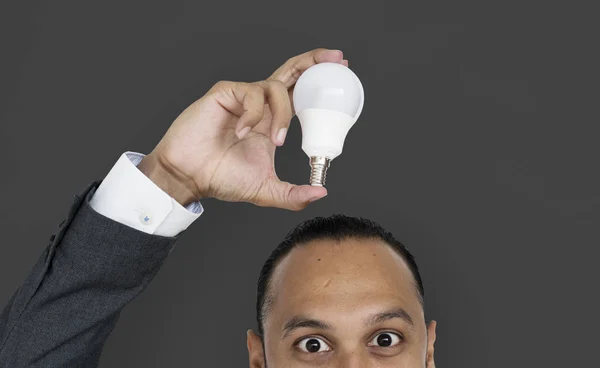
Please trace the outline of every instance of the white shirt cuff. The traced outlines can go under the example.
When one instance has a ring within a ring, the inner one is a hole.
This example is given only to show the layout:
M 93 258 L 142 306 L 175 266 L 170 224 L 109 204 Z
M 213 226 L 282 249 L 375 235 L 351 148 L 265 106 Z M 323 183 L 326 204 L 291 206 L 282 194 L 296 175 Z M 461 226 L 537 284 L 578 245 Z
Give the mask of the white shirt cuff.
M 124 152 L 97 189 L 90 202 L 91 207 L 97 212 L 118 222 L 150 234 L 172 237 L 187 229 L 204 211 L 200 201 L 195 201 L 185 208 L 160 188 L 136 167 L 146 155 L 129 151 Z

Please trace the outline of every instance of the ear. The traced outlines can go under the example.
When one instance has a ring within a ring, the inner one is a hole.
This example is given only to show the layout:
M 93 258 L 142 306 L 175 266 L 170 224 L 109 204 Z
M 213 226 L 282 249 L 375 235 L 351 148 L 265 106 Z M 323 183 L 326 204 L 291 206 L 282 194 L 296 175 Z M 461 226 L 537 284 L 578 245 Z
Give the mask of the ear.
M 432 320 L 427 327 L 427 353 L 426 368 L 435 368 L 434 355 L 434 345 L 436 338 L 436 332 L 437 322 Z
M 247 330 L 247 345 L 249 356 L 249 368 L 265 368 L 265 363 L 263 345 L 261 338 L 252 330 Z

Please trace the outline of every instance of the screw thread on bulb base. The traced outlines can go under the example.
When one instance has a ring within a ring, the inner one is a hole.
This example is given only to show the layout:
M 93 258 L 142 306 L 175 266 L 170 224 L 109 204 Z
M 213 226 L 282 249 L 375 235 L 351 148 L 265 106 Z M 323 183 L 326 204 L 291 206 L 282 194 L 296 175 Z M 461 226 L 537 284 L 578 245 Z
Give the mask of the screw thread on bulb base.
M 322 156 L 314 156 L 310 158 L 311 173 L 310 178 L 310 185 L 315 186 L 325 186 L 326 177 L 327 171 L 330 165 L 330 159 L 326 157 Z

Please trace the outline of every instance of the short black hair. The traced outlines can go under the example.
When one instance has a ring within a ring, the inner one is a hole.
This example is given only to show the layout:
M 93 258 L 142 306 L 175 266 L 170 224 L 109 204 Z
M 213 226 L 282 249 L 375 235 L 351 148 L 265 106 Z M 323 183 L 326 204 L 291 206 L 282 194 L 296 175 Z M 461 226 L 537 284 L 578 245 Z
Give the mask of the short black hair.
M 303 222 L 289 232 L 284 239 L 273 251 L 262 268 L 258 281 L 256 310 L 259 336 L 264 337 L 264 323 L 265 317 L 273 301 L 269 290 L 273 272 L 281 259 L 297 246 L 314 240 L 329 239 L 340 241 L 346 239 L 380 239 L 389 245 L 401 256 L 408 266 L 415 280 L 417 294 L 422 305 L 424 301 L 424 286 L 415 259 L 405 246 L 401 243 L 388 231 L 378 224 L 368 219 L 353 217 L 338 214 L 327 217 L 318 217 Z

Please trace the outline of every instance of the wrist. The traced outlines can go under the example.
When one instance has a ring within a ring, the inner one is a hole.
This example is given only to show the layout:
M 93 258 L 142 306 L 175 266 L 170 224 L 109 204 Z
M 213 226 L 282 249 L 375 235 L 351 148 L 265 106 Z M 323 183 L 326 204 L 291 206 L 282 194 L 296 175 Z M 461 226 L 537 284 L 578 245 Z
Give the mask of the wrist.
M 200 199 L 188 185 L 186 185 L 187 180 L 161 160 L 159 156 L 153 152 L 144 157 L 137 167 L 141 172 L 145 175 L 161 189 L 184 207 L 195 201 Z

